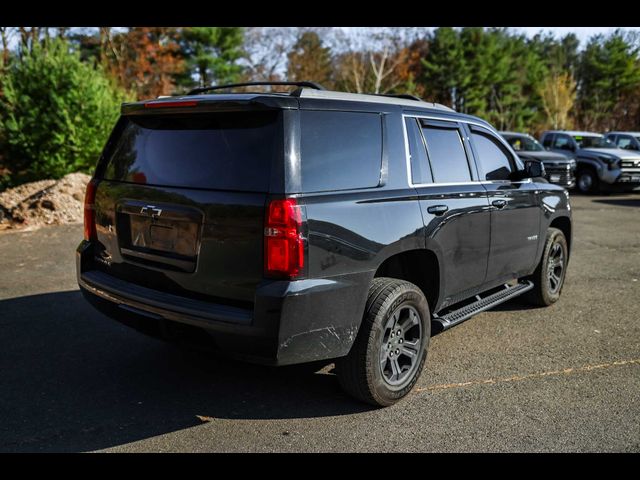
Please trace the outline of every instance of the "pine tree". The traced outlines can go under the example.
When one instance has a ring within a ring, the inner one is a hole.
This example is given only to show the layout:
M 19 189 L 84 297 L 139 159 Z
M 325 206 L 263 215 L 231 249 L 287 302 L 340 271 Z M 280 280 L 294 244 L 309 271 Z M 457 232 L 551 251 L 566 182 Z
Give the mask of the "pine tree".
M 242 72 L 242 68 L 238 61 L 243 55 L 243 29 L 236 27 L 190 27 L 179 30 L 179 41 L 182 57 L 186 60 L 187 67 L 185 74 L 179 77 L 179 84 L 191 87 L 195 83 L 192 76 L 196 76 L 198 86 L 231 83 L 238 81 Z

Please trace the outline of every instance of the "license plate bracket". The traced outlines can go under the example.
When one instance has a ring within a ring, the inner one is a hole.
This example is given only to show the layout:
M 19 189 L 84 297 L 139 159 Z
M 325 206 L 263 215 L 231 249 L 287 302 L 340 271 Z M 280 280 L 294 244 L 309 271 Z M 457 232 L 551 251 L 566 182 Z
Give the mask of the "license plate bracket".
M 200 245 L 200 239 L 203 216 L 201 212 L 189 207 L 166 205 L 153 205 L 153 208 L 140 201 L 126 201 L 117 206 L 118 226 L 118 235 L 121 253 L 130 260 L 137 261 L 141 260 L 176 266 L 176 261 L 180 261 L 180 268 L 192 270 L 195 266 Z

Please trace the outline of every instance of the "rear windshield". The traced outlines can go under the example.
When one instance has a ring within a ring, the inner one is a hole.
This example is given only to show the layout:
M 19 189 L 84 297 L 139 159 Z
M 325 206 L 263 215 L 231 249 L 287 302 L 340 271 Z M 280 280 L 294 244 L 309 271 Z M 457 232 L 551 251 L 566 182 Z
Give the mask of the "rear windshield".
M 108 161 L 104 175 L 105 179 L 128 182 L 166 186 L 265 192 L 269 189 L 270 174 L 273 157 L 282 149 L 280 111 L 261 111 L 257 112 L 229 112 L 185 115 L 125 117 L 115 144 L 107 154 Z

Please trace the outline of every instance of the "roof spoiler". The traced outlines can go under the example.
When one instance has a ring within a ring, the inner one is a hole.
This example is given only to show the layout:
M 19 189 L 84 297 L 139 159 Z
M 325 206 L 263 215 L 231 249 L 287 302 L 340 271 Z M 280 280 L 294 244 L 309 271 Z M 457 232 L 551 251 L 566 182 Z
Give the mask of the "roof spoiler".
M 296 86 L 300 88 L 295 91 L 305 87 L 319 90 L 326 90 L 323 86 L 317 83 L 308 81 L 293 82 L 275 81 L 271 82 L 265 81 L 263 82 L 252 82 L 228 84 L 222 85 L 201 87 L 190 90 L 186 95 L 194 95 L 209 91 L 248 86 L 269 86 L 273 85 L 280 86 Z

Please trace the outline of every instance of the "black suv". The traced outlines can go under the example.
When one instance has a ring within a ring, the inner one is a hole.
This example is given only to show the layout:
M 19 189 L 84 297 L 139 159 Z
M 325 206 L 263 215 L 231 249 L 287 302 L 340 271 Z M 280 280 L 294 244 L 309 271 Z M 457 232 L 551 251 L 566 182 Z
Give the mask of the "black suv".
M 558 184 L 566 188 L 572 188 L 575 184 L 575 177 L 576 161 L 568 156 L 561 153 L 547 151 L 534 137 L 524 133 L 503 131 L 499 132 L 516 152 L 521 160 L 537 160 L 543 163 L 545 168 L 545 178 L 552 183 Z
M 411 390 L 423 369 L 432 329 L 445 329 L 524 292 L 536 305 L 549 305 L 560 298 L 571 245 L 571 216 L 567 191 L 540 178 L 542 166 L 534 161 L 523 164 L 509 146 L 486 121 L 434 104 L 408 98 L 331 92 L 309 82 L 299 82 L 291 93 L 206 93 L 224 87 L 200 88 L 184 96 L 126 104 L 101 157 L 85 199 L 85 237 L 77 249 L 77 277 L 83 295 L 105 314 L 148 334 L 190 344 L 206 340 L 224 354 L 274 366 L 333 359 L 340 384 L 355 397 L 376 405 L 392 405 Z

